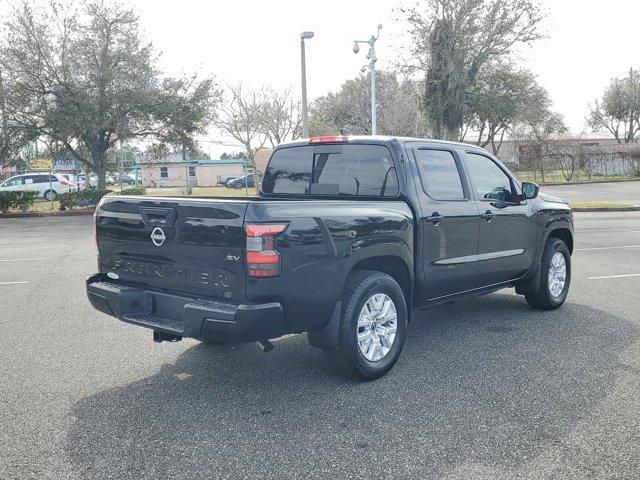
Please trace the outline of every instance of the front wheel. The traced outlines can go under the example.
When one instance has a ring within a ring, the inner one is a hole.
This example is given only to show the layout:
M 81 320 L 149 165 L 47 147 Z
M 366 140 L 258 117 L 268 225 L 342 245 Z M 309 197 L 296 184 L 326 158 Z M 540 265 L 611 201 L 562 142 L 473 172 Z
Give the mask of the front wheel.
M 48 201 L 53 201 L 57 198 L 57 194 L 55 191 L 51 190 L 47 190 L 44 194 L 44 198 Z
M 348 280 L 342 300 L 342 314 L 339 329 L 338 347 L 325 352 L 330 364 L 339 373 L 345 376 L 361 380 L 372 380 L 384 376 L 393 366 L 399 357 L 405 341 L 407 321 L 407 308 L 404 295 L 398 283 L 389 275 L 379 272 L 362 270 L 354 272 Z
M 534 308 L 544 310 L 552 310 L 556 309 L 562 305 L 566 299 L 571 281 L 571 255 L 568 248 L 564 242 L 557 238 L 550 238 L 546 243 L 541 262 L 540 280 L 538 285 L 528 291 L 525 295 L 526 300 L 529 305 Z
M 236 183 L 235 186 L 236 189 L 242 189 L 244 186 L 239 182 L 240 183 Z

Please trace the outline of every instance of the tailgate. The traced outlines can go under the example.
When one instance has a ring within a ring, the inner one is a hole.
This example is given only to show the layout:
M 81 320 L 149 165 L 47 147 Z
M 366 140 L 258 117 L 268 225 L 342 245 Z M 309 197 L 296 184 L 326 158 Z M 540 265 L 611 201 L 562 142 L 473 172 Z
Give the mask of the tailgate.
M 194 199 L 127 197 L 106 197 L 96 211 L 96 230 L 100 273 L 111 273 L 111 277 L 155 288 L 209 298 L 223 298 L 239 302 L 245 299 L 245 275 L 243 261 L 243 221 L 248 201 L 239 199 Z

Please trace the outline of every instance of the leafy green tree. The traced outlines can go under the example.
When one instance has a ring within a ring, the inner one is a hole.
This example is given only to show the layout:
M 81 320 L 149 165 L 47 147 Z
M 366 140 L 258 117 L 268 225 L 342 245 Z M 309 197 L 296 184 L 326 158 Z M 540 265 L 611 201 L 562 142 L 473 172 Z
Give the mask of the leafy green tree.
M 458 140 L 464 119 L 464 114 L 469 92 L 473 90 L 480 72 L 489 62 L 508 57 L 516 45 L 530 43 L 541 37 L 539 26 L 543 16 L 536 0 L 424 0 L 414 7 L 400 10 L 408 23 L 412 42 L 409 50 L 410 58 L 406 66 L 411 70 L 421 70 L 425 72 L 425 81 L 423 95 L 423 107 L 436 137 Z
M 142 39 L 137 14 L 119 4 L 96 0 L 83 0 L 78 4 L 49 4 L 48 8 L 34 0 L 26 0 L 13 9 L 4 24 L 4 34 L 0 46 L 0 68 L 3 72 L 7 94 L 7 110 L 16 124 L 56 141 L 78 160 L 97 174 L 99 188 L 103 190 L 109 157 L 107 153 L 114 145 L 150 136 L 169 139 L 172 143 L 187 145 L 202 128 L 208 114 L 202 111 L 210 106 L 207 96 L 215 91 L 210 80 L 197 82 L 192 78 L 163 80 L 157 66 L 157 56 L 151 44 Z M 203 105 L 193 105 L 201 100 Z
M 20 151 L 37 137 L 37 133 L 31 129 L 18 125 L 13 122 L 7 109 L 7 102 L 6 93 L 3 80 L 2 70 L 0 68 L 0 167 L 17 164 Z
M 627 78 L 614 78 L 606 89 L 600 100 L 596 101 L 589 114 L 588 123 L 594 130 L 604 129 L 613 135 L 619 143 L 629 143 L 637 139 L 640 132 L 640 70 L 631 69 Z
M 515 68 L 511 63 L 504 64 L 500 63 L 490 65 L 479 74 L 475 87 L 469 96 L 466 111 L 465 133 L 470 128 L 477 132 L 478 136 L 476 144 L 485 148 L 490 146 L 494 154 L 498 155 L 504 139 L 509 129 L 513 128 L 517 123 L 525 120 L 528 109 L 535 108 L 548 99 L 548 95 L 544 88 L 538 85 L 534 76 L 530 71 Z
M 188 159 L 189 154 L 198 153 L 199 148 L 195 136 L 205 134 L 209 125 L 213 121 L 216 105 L 222 95 L 213 78 L 200 79 L 195 75 L 178 78 L 169 78 L 164 80 L 161 85 L 159 101 L 159 110 L 160 120 L 163 126 L 159 135 L 161 141 L 181 151 L 183 161 Z
M 354 79 L 348 80 L 342 85 L 339 91 L 317 98 L 310 107 L 310 131 L 313 135 L 336 134 L 343 128 L 347 128 L 354 134 L 371 134 L 370 76 L 360 75 Z M 428 130 L 420 110 L 419 89 L 418 83 L 407 79 L 401 81 L 394 72 L 378 72 L 377 91 L 377 112 L 378 129 L 380 134 L 407 136 L 421 136 Z

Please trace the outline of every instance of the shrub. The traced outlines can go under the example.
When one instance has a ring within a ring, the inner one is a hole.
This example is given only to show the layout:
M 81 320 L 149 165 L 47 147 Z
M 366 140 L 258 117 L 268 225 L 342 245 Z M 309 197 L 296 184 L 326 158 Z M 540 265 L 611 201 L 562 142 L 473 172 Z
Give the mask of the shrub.
M 140 186 L 134 186 L 132 187 L 126 188 L 121 191 L 119 195 L 146 195 L 146 190 L 144 187 Z
M 5 191 L 0 193 L 0 212 L 6 212 L 11 208 L 17 208 L 21 211 L 24 212 L 28 211 L 35 202 L 39 194 L 35 191 Z
M 0 212 L 7 212 L 10 208 L 14 206 L 18 192 L 12 191 L 0 191 Z
M 183 195 L 190 196 L 193 194 L 193 186 L 191 185 L 189 185 L 182 189 L 181 188 L 181 192 Z
M 18 194 L 14 205 L 16 208 L 20 209 L 21 212 L 25 212 L 29 210 L 33 205 L 38 197 L 39 192 L 35 191 L 21 191 L 16 193 Z
M 97 205 L 102 197 L 107 194 L 113 192 L 110 190 L 99 190 L 95 188 L 88 188 L 90 189 L 79 190 L 61 194 L 58 195 L 58 200 L 60 204 L 60 210 L 71 209 L 78 207 Z

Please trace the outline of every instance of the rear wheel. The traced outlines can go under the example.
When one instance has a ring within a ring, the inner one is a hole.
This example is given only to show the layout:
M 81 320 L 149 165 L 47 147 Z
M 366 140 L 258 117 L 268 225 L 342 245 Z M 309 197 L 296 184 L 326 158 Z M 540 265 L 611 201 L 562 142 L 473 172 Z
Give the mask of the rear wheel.
M 540 268 L 541 268 L 539 284 L 534 286 L 525 293 L 525 298 L 530 306 L 537 309 L 548 310 L 552 310 L 561 306 L 566 299 L 571 281 L 571 256 L 568 248 L 564 242 L 557 238 L 550 238 L 547 242 L 543 253 Z
M 44 194 L 44 198 L 48 201 L 52 201 L 56 199 L 57 198 L 57 194 L 55 191 L 51 190 L 47 190 Z
M 235 188 L 238 189 L 242 189 L 244 186 L 239 182 L 235 184 Z
M 407 311 L 406 302 L 401 288 L 393 278 L 383 273 L 363 270 L 354 272 L 348 280 L 342 300 L 342 314 L 339 330 L 338 348 L 324 352 L 332 366 L 339 374 L 361 380 L 372 380 L 384 376 L 393 366 L 399 357 L 405 341 L 407 320 Z

